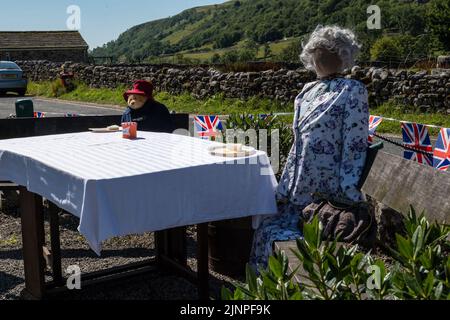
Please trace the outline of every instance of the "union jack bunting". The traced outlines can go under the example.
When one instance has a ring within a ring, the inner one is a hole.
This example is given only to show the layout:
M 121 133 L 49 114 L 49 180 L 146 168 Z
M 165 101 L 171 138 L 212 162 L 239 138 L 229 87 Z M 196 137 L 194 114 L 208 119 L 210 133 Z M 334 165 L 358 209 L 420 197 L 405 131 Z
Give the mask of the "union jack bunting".
M 377 128 L 381 123 L 383 119 L 383 118 L 378 116 L 374 116 L 370 115 L 369 120 L 369 137 L 368 139 L 369 143 L 373 143 L 373 137 L 375 132 Z
M 253 120 L 255 117 L 255 115 L 251 114 L 241 114 L 240 117 L 241 119 L 248 118 Z M 264 120 L 270 116 L 271 115 L 263 114 L 258 114 L 258 118 L 262 120 Z
M 434 151 L 434 167 L 441 171 L 447 171 L 450 165 L 450 128 L 442 128 L 439 134 Z
M 199 137 L 203 139 L 208 139 L 211 137 L 216 137 L 223 129 L 222 123 L 221 122 L 218 116 L 196 116 L 194 117 L 195 127 L 196 131 Z
M 433 166 L 432 146 L 431 143 L 427 126 L 421 124 L 413 123 L 402 123 L 402 129 L 403 141 L 406 146 L 409 146 L 421 151 L 430 153 L 426 154 L 405 149 L 404 153 L 404 157 L 407 159 L 419 162 L 419 163 L 428 165 Z
M 267 114 L 258 114 L 258 118 L 261 120 L 266 120 L 270 119 L 271 115 Z M 250 118 L 253 118 L 253 114 L 252 117 Z
M 45 113 L 43 112 L 34 112 L 34 118 L 43 118 L 45 117 Z

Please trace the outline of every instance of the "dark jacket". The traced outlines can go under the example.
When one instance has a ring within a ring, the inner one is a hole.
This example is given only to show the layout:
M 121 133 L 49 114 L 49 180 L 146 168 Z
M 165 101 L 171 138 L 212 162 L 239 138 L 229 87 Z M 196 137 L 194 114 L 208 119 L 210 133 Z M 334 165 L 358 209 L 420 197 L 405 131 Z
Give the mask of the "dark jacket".
M 125 111 L 122 118 L 122 121 L 128 121 L 131 114 L 131 120 L 138 123 L 138 130 L 145 131 L 159 132 L 163 132 L 172 133 L 175 129 L 174 125 L 171 118 L 170 113 L 166 106 L 156 101 L 152 100 L 148 100 L 142 108 L 135 110 L 129 107 Z

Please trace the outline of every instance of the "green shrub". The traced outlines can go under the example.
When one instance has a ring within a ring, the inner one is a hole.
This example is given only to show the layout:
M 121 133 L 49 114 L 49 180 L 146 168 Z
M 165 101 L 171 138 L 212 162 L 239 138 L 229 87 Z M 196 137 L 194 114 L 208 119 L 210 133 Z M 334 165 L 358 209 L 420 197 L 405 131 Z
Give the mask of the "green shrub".
M 371 58 L 374 61 L 384 61 L 382 62 L 396 61 L 400 60 L 402 56 L 402 49 L 397 42 L 393 38 L 388 36 L 385 36 L 375 41 L 373 45 L 370 50 Z
M 288 274 L 288 260 L 284 253 L 275 253 L 274 256 L 269 257 L 269 268 L 266 270 L 262 270 L 260 277 L 257 277 L 255 273 L 251 267 L 247 265 L 246 272 L 246 285 L 242 286 L 237 286 L 235 291 L 231 292 L 228 288 L 222 287 L 222 299 L 227 300 L 302 300 L 303 298 L 302 293 L 298 284 L 292 281 L 295 272 Z
M 222 298 L 226 300 L 257 299 L 323 299 L 327 300 L 344 299 L 360 300 L 365 299 L 450 299 L 450 289 L 449 278 L 450 272 L 449 243 L 450 229 L 449 225 L 430 224 L 422 213 L 418 218 L 412 207 L 405 223 L 407 232 L 404 238 L 397 234 L 397 248 L 390 249 L 393 262 L 390 266 L 381 259 L 374 259 L 369 252 L 365 254 L 359 251 L 357 246 L 337 245 L 337 241 L 322 241 L 322 227 L 317 217 L 311 223 L 304 226 L 304 240 L 297 239 L 297 250 L 293 250 L 305 272 L 299 284 L 293 282 L 293 274 L 288 271 L 289 260 L 281 252 L 270 258 L 268 268 L 260 271 L 259 278 L 248 266 L 246 281 L 243 285 L 235 284 L 236 288 L 234 292 L 225 288 L 222 291 Z
M 279 168 L 282 169 L 286 162 L 288 154 L 292 146 L 293 140 L 293 131 L 289 122 L 282 118 L 268 114 L 263 117 L 257 114 L 250 114 L 246 113 L 242 114 L 232 113 L 226 121 L 226 128 L 229 129 L 241 130 L 244 132 L 251 129 L 255 130 L 258 137 L 260 137 L 257 142 L 257 148 L 260 149 L 262 148 L 261 142 L 265 143 L 262 139 L 263 136 L 260 134 L 260 130 L 266 130 L 267 134 L 267 153 L 272 156 L 272 135 L 278 132 L 279 142 L 279 153 L 280 157 Z M 247 137 L 245 143 L 250 143 L 249 138 Z M 278 176 L 282 173 L 279 169 Z
M 424 217 L 423 213 L 417 218 L 415 210 L 411 207 L 410 215 L 405 224 L 407 233 L 405 237 L 396 234 L 397 245 L 397 249 L 391 249 L 392 255 L 401 266 L 400 271 L 396 273 L 392 280 L 392 290 L 395 296 L 402 299 L 449 299 L 450 289 L 449 277 L 450 275 L 450 258 L 448 254 L 450 250 L 450 244 L 448 240 L 450 233 L 450 227 L 447 225 L 441 225 L 437 223 L 431 223 Z
M 61 96 L 67 93 L 67 91 L 65 87 L 63 85 L 60 79 L 59 79 L 57 80 L 56 80 L 51 83 L 51 87 L 52 97 L 54 97 L 56 98 Z

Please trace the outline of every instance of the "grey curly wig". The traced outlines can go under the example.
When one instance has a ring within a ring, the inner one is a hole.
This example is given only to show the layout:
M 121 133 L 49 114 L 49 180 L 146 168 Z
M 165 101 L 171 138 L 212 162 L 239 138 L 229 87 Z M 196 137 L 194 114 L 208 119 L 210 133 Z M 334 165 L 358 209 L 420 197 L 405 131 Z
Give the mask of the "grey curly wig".
M 319 25 L 313 32 L 306 44 L 302 43 L 303 50 L 300 59 L 306 69 L 315 71 L 315 53 L 316 49 L 326 49 L 338 56 L 342 62 L 342 71 L 349 68 L 353 67 L 356 55 L 359 53 L 361 46 L 357 41 L 355 34 L 351 30 L 342 28 L 337 26 L 323 26 Z

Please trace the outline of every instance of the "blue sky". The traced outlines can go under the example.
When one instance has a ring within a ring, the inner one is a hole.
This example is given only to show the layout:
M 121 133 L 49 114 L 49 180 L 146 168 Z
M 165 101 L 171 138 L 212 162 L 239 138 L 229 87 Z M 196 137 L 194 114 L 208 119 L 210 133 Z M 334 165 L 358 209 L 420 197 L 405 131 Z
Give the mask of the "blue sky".
M 69 5 L 78 5 L 81 10 L 81 33 L 92 49 L 116 38 L 123 32 L 135 25 L 157 19 L 172 16 L 184 10 L 192 7 L 226 2 L 222 0 L 108 0 L 42 0 L 36 1 L 28 0 L 16 1 L 12 0 L 7 4 L 1 3 L 0 31 L 67 30 L 66 22 L 69 16 L 66 12 Z

